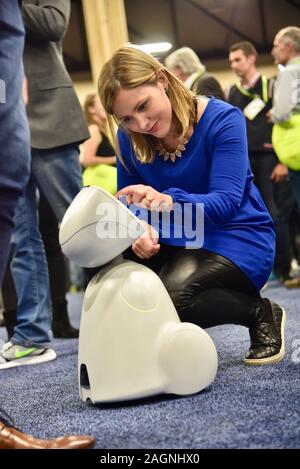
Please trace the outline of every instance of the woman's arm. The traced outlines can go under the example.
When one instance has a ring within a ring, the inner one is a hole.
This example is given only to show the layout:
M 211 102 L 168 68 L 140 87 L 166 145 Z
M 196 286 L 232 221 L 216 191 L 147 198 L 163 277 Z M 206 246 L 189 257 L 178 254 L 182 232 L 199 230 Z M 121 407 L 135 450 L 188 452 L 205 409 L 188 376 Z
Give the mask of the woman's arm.
M 93 166 L 97 165 L 102 163 L 111 165 L 116 163 L 116 156 L 98 156 L 97 153 L 98 148 L 101 143 L 102 139 L 101 134 L 97 125 L 94 124 L 89 126 L 89 130 L 90 132 L 91 138 L 85 141 L 82 146 L 81 163 L 84 167 Z

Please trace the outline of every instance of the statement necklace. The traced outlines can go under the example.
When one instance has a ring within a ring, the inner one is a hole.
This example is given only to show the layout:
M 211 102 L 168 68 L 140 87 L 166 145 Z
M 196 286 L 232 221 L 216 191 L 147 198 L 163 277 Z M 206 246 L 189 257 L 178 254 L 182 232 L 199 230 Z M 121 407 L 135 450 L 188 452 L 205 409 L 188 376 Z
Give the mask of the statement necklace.
M 180 144 L 177 147 L 174 152 L 170 152 L 165 149 L 161 142 L 159 143 L 158 148 L 158 152 L 159 156 L 163 156 L 164 161 L 168 161 L 170 159 L 174 164 L 176 160 L 176 158 L 180 158 L 182 157 L 182 153 L 186 148 L 186 144 L 188 143 L 188 139 L 184 138 Z

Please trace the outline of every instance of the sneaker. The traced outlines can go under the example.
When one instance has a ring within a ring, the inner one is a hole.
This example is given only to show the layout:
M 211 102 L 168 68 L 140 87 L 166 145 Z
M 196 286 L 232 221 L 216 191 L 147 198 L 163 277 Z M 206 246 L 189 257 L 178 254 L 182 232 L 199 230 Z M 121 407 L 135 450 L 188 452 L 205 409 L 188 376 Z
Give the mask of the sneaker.
M 32 365 L 50 361 L 54 360 L 56 358 L 56 354 L 54 350 L 50 348 L 23 347 L 22 345 L 14 344 L 11 342 L 7 342 L 0 351 L 0 369 L 10 368 L 18 366 L 28 365 Z
M 257 324 L 249 329 L 251 344 L 249 351 L 243 362 L 247 365 L 263 365 L 276 363 L 282 360 L 285 354 L 284 333 L 286 314 L 284 309 L 279 305 L 268 300 L 264 300 L 267 307 L 265 308 L 261 308 L 259 314 L 258 312 Z

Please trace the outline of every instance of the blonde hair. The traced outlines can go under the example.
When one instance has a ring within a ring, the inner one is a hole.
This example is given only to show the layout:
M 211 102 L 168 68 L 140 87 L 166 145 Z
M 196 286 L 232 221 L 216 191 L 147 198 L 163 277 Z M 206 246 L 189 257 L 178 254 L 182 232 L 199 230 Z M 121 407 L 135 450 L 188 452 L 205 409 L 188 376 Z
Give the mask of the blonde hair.
M 96 124 L 99 128 L 101 133 L 103 133 L 110 140 L 111 140 L 110 133 L 110 129 L 108 129 L 107 121 L 103 122 L 100 126 L 98 122 L 94 119 L 93 115 L 90 111 L 90 107 L 95 105 L 95 101 L 97 97 L 97 93 L 91 93 L 86 96 L 86 97 L 83 104 L 83 109 L 86 120 L 88 124 L 89 125 Z
M 115 122 L 119 125 L 121 124 L 113 114 L 112 108 L 115 98 L 120 89 L 131 89 L 143 85 L 155 85 L 158 80 L 157 72 L 160 71 L 165 75 L 168 83 L 168 89 L 167 93 L 171 103 L 177 134 L 182 137 L 186 134 L 191 123 L 196 120 L 196 115 L 194 103 L 194 94 L 185 88 L 181 81 L 177 78 L 153 57 L 133 46 L 124 46 L 116 51 L 112 57 L 104 66 L 100 74 L 98 85 L 99 95 L 105 109 L 108 114 L 108 122 L 111 130 L 113 131 Z M 150 163 L 153 161 L 155 152 L 157 148 L 157 139 L 150 135 L 133 132 L 126 129 L 131 138 L 137 159 L 143 163 Z M 120 158 L 119 148 L 117 152 Z
M 165 58 L 165 64 L 167 68 L 172 71 L 179 66 L 184 73 L 190 75 L 196 72 L 205 72 L 206 69 L 199 58 L 196 54 L 191 48 L 187 47 L 184 47 L 177 49 L 170 54 Z
M 91 93 L 86 96 L 83 106 L 83 109 L 86 120 L 89 125 L 94 124 L 95 122 L 91 113 L 90 112 L 89 108 L 95 104 L 95 100 L 97 96 L 97 94 L 95 93 Z

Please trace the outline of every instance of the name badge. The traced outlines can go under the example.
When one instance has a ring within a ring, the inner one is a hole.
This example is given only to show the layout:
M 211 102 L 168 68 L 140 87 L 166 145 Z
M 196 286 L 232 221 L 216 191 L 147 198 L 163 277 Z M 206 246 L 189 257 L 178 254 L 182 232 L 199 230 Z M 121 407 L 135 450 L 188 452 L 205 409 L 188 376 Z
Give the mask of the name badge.
M 256 98 L 255 98 L 244 108 L 243 112 L 247 119 L 252 120 L 256 118 L 256 117 L 266 106 L 265 102 L 260 98 L 258 97 Z

